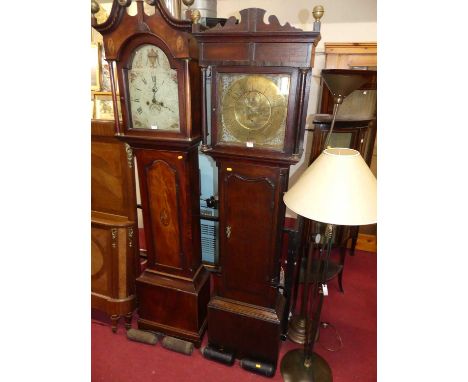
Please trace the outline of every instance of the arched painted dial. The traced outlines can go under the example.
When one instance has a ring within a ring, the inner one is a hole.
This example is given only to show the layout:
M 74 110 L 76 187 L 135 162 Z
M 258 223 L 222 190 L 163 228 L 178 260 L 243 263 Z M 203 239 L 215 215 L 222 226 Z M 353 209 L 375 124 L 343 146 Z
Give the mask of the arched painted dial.
M 159 130 L 180 131 L 179 118 L 179 109 L 178 90 L 177 71 L 171 68 L 167 57 L 161 49 L 153 45 L 147 44 L 139 47 L 135 50 L 128 73 L 128 86 L 130 101 L 130 112 L 132 128 L 151 129 Z

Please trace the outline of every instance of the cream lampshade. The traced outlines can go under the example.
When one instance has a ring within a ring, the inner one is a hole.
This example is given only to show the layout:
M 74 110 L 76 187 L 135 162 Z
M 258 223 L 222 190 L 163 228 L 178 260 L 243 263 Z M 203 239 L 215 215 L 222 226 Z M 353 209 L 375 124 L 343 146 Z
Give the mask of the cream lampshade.
M 330 148 L 324 150 L 320 156 L 314 161 L 284 196 L 284 201 L 287 207 L 298 214 L 312 220 L 330 224 L 351 226 L 377 223 L 376 202 L 376 192 L 377 184 L 376 179 L 358 151 L 346 148 Z

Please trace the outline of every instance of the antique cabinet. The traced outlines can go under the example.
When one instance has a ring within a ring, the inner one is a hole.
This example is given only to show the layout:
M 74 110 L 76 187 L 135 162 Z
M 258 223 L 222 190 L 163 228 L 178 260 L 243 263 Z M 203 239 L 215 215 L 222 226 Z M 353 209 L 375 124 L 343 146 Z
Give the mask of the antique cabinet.
M 199 180 L 197 149 L 201 139 L 200 86 L 200 69 L 198 65 L 198 50 L 196 42 L 191 33 L 193 23 L 172 18 L 161 0 L 146 1 L 155 10 L 145 14 L 143 1 L 136 1 L 137 14 L 132 16 L 126 11 L 131 2 L 114 0 L 109 18 L 105 23 L 94 26 L 103 36 L 106 59 L 116 66 L 110 65 L 114 104 L 122 103 L 122 123 L 116 123 L 116 136 L 129 145 L 137 163 L 147 254 L 147 267 L 136 281 L 138 303 L 138 328 L 160 332 L 194 342 L 199 347 L 206 324 L 206 309 L 210 295 L 209 274 L 201 264 L 200 241 Z M 120 93 L 116 91 L 116 76 Z
M 91 236 L 91 306 L 108 314 L 112 321 L 112 330 L 116 332 L 118 319 L 124 315 L 129 328 L 133 312 L 136 307 L 135 280 L 139 267 L 136 251 L 138 247 L 135 189 L 135 182 L 133 168 L 133 158 L 129 159 L 126 145 L 114 137 L 114 121 L 92 120 L 91 125 Z
M 351 141 L 344 141 L 342 139 L 336 143 L 347 145 L 346 146 L 360 151 L 367 164 L 371 167 L 371 163 L 373 158 L 375 138 L 377 131 L 377 70 L 331 69 L 325 69 L 331 72 L 338 72 L 350 75 L 354 73 L 365 76 L 368 80 L 344 100 L 338 112 L 335 136 L 331 139 L 340 139 L 336 136 L 342 134 L 354 132 L 358 129 L 365 127 L 361 132 L 363 141 L 359 142 L 355 141 L 355 135 L 351 136 Z M 314 126 L 318 125 L 319 130 L 314 131 L 312 152 L 309 159 L 309 163 L 313 162 L 323 149 L 321 144 L 322 140 L 322 132 L 326 130 L 325 125 L 330 124 L 331 120 L 327 121 L 327 116 L 317 116 L 314 121 Z M 333 95 L 322 80 L 321 87 L 320 114 L 326 114 L 331 115 L 333 112 Z
M 367 81 L 359 88 L 346 97 L 337 114 L 337 121 L 331 139 L 332 146 L 347 147 L 355 149 L 359 151 L 375 175 L 377 175 L 376 156 L 375 146 L 377 131 L 377 71 L 370 69 L 334 69 L 324 69 L 330 72 L 338 72 L 349 75 L 357 74 L 366 76 Z M 328 133 L 333 109 L 333 95 L 322 80 L 321 86 L 320 113 L 314 117 L 314 124 L 312 147 L 309 158 L 309 164 L 313 162 L 320 154 L 324 147 L 325 137 Z M 376 225 L 368 225 L 370 226 L 354 227 L 350 230 L 341 230 L 344 234 L 349 233 L 352 254 L 355 248 L 376 252 Z M 359 62 L 363 64 L 376 63 L 375 44 L 362 53 L 358 53 L 356 46 L 343 48 L 335 47 L 332 52 L 327 53 L 327 65 L 334 63 L 333 54 L 340 52 L 340 63 L 347 57 L 347 62 Z M 362 57 L 357 61 L 351 59 L 356 56 Z M 345 235 L 337 240 L 342 241 L 346 239 Z
M 377 125 L 376 111 L 377 101 L 377 70 L 347 69 L 324 69 L 329 73 L 333 72 L 351 75 L 355 74 L 366 77 L 367 81 L 345 99 L 338 112 L 335 126 L 329 144 L 333 147 L 348 147 L 359 151 L 370 168 L 373 157 Z M 321 94 L 319 106 L 319 114 L 314 115 L 312 133 L 312 145 L 308 160 L 309 165 L 319 156 L 325 147 L 324 146 L 331 124 L 333 109 L 333 96 L 325 83 L 321 81 Z M 335 232 L 334 242 L 336 246 L 346 247 L 350 239 L 351 254 L 353 254 L 358 240 L 359 231 L 365 228 L 373 230 L 371 227 L 360 227 L 339 227 Z M 311 233 L 323 233 L 325 225 L 305 219 L 302 243 L 305 246 Z M 334 58 L 333 54 L 338 54 L 337 47 L 328 49 L 332 57 L 327 56 L 327 64 L 332 66 L 338 62 L 356 62 L 349 59 L 345 60 L 341 56 Z M 364 63 L 372 53 L 365 50 L 365 57 L 358 62 Z M 339 261 L 343 266 L 345 256 L 343 251 Z M 339 276 L 339 284 L 342 291 L 342 272 Z M 356 55 L 357 47 L 353 47 Z
M 240 23 L 233 16 L 223 25 L 195 33 L 200 45 L 200 59 L 204 81 L 204 110 L 202 151 L 215 159 L 218 168 L 219 204 L 220 257 L 218 270 L 214 277 L 214 290 L 208 306 L 208 339 L 210 346 L 233 352 L 237 358 L 249 357 L 276 365 L 279 349 L 281 325 L 284 308 L 284 298 L 278 290 L 279 278 L 279 263 L 285 208 L 282 198 L 288 186 L 289 167 L 300 160 L 302 152 L 305 118 L 310 87 L 311 65 L 320 33 L 307 32 L 280 23 L 275 16 L 270 16 L 266 24 L 264 20 L 265 10 L 251 8 L 242 10 Z M 210 111 L 205 109 L 211 93 Z M 205 126 L 211 117 L 211 132 Z
M 368 140 L 373 137 L 373 128 L 375 124 L 375 119 L 367 118 L 369 119 L 337 119 L 330 140 L 329 145 L 333 147 L 343 147 L 352 148 L 359 151 L 365 159 L 367 164 L 370 165 L 371 156 L 365 154 L 372 154 L 373 146 Z M 330 129 L 332 116 L 328 114 L 315 114 L 313 118 L 312 124 L 314 128 L 310 129 L 313 133 L 311 151 L 308 160 L 309 165 L 322 153 L 326 139 Z

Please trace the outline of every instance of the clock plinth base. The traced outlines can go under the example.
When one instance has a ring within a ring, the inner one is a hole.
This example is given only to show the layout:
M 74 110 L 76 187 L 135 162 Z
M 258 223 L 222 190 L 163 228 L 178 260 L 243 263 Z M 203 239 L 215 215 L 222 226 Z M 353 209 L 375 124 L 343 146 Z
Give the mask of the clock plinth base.
M 196 347 L 200 347 L 202 337 L 207 325 L 207 306 L 210 296 L 209 273 L 202 265 L 192 280 L 159 273 L 148 269 L 136 280 L 137 293 L 139 304 L 138 312 L 139 316 L 138 323 L 139 329 L 160 332 L 164 334 L 192 342 Z
M 227 350 L 234 353 L 236 358 L 248 358 L 270 363 L 276 365 L 277 363 L 280 345 L 281 319 L 284 308 L 284 299 L 282 295 L 279 295 L 275 310 L 227 299 L 217 296 L 212 297 L 208 306 L 208 341 L 210 345 Z

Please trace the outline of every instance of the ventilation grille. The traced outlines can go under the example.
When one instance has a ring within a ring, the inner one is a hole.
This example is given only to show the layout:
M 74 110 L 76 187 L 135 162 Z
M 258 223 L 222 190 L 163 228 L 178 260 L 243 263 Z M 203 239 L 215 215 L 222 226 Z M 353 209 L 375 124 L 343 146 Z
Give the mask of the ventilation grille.
M 208 263 L 217 264 L 218 260 L 218 222 L 207 220 L 201 219 L 201 237 L 202 253 L 202 257 L 203 261 Z

